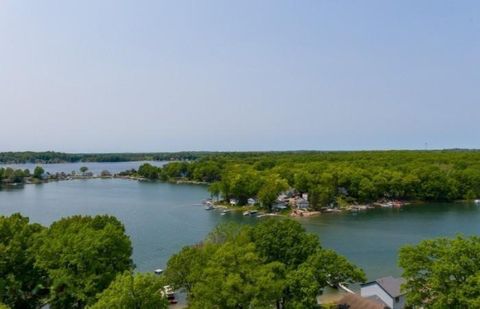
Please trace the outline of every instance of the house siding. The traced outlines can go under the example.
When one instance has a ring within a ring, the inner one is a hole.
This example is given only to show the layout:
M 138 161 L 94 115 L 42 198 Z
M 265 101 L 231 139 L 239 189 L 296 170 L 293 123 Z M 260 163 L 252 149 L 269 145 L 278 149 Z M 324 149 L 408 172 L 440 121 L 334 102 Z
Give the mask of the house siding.
M 376 284 L 370 284 L 372 285 L 362 286 L 361 291 L 361 296 L 364 297 L 376 296 L 378 297 L 386 304 L 391 308 L 394 309 L 394 299 L 391 298 L 381 287 Z

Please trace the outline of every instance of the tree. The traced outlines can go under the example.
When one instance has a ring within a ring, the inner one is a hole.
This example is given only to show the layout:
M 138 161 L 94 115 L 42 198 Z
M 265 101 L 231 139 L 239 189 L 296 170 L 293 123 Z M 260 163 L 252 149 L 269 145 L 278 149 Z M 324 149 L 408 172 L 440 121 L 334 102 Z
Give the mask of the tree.
M 252 241 L 255 243 L 257 252 L 269 262 L 278 261 L 284 263 L 287 267 L 292 268 L 296 267 L 305 261 L 311 254 L 315 253 L 320 246 L 318 239 L 315 235 L 306 233 L 304 228 L 296 221 L 285 219 L 270 218 L 265 220 L 254 226 L 251 232 Z
M 270 212 L 272 210 L 272 206 L 276 201 L 279 194 L 287 189 L 288 189 L 288 183 L 277 175 L 269 175 L 264 181 L 263 185 L 258 193 L 258 197 L 263 207 L 267 208 Z
M 314 308 L 318 305 L 316 298 L 328 284 L 350 283 L 365 279 L 363 272 L 333 251 L 321 249 L 317 237 L 307 233 L 297 222 L 288 219 L 282 220 L 270 219 L 253 227 L 247 226 L 223 225 L 214 230 L 202 244 L 183 248 L 181 252 L 175 255 L 169 260 L 165 274 L 167 282 L 172 282 L 175 288 L 183 288 L 188 294 L 189 308 L 287 308 Z
M 442 238 L 423 241 L 414 246 L 406 246 L 400 249 L 399 264 L 403 269 L 403 276 L 406 280 L 404 290 L 407 294 L 407 303 L 411 306 L 415 306 L 427 308 L 478 308 L 480 304 L 480 238 L 474 236 L 470 237 L 458 236 L 452 239 Z
M 84 174 L 88 171 L 88 167 L 84 166 L 80 167 L 80 171 L 83 175 Z
M 185 247 L 178 253 L 174 255 L 169 259 L 165 273 L 166 280 L 176 289 L 182 289 L 191 295 L 194 286 L 201 278 L 206 264 L 211 254 L 216 248 L 209 248 L 204 245 L 200 245 L 196 246 L 189 246 Z
M 164 287 L 165 283 L 160 277 L 153 274 L 143 274 L 139 273 L 133 275 L 131 272 L 127 271 L 122 274 L 119 274 L 107 289 L 106 289 L 97 296 L 98 300 L 94 305 L 88 308 L 95 309 L 126 308 L 137 309 L 164 309 L 168 308 L 168 302 L 164 294 Z
M 144 163 L 146 164 L 141 165 L 138 170 L 138 174 L 143 177 L 151 180 L 155 180 L 159 178 L 159 169 L 156 167 L 148 163 Z
M 33 177 L 37 179 L 41 179 L 43 174 L 44 174 L 45 171 L 44 170 L 41 166 L 36 166 L 34 170 Z
M 40 300 L 44 295 L 47 274 L 36 266 L 36 262 L 34 252 L 32 249 L 37 236 L 44 228 L 38 224 L 30 224 L 29 219 L 18 214 L 14 214 L 9 217 L 0 216 L 0 301 L 14 308 L 35 308 L 40 304 Z
M 196 295 L 190 299 L 190 308 L 269 308 L 281 295 L 283 287 L 284 265 L 278 262 L 264 264 L 262 260 L 255 252 L 255 247 L 253 243 L 240 244 L 232 242 L 228 242 L 218 248 L 208 261 L 204 270 L 202 278 L 193 286 L 193 295 Z
M 37 260 L 36 265 L 48 273 L 50 280 L 50 293 L 48 302 L 52 308 L 82 307 L 93 304 L 96 294 L 107 288 L 117 274 L 131 269 L 133 265 L 131 258 L 132 246 L 129 238 L 125 233 L 125 227 L 115 217 L 103 215 L 94 217 L 86 216 L 76 216 L 65 218 L 53 223 L 47 230 L 43 231 L 36 248 L 37 254 Z

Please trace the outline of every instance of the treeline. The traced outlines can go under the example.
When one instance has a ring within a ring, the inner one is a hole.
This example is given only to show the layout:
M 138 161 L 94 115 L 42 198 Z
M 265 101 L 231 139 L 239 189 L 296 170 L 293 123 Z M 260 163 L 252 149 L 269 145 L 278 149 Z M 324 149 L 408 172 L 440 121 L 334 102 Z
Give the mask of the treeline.
M 450 151 L 385 151 L 339 152 L 261 153 L 233 153 L 209 155 L 192 162 L 173 162 L 159 168 L 148 165 L 141 166 L 137 174 L 148 179 L 177 180 L 181 179 L 211 183 L 210 190 L 213 195 L 218 195 L 225 199 L 236 198 L 243 205 L 250 196 L 260 198 L 268 192 L 278 193 L 287 187 L 300 193 L 308 193 L 310 206 L 316 208 L 346 202 L 371 202 L 383 199 L 418 200 L 429 201 L 448 201 L 464 199 L 472 199 L 480 197 L 480 151 L 448 150 Z
M 139 161 L 165 161 L 188 160 L 195 160 L 210 153 L 198 152 L 186 152 L 164 153 L 110 153 L 74 154 L 48 151 L 46 152 L 0 152 L 0 163 L 8 164 L 21 163 L 62 163 L 85 162 L 116 162 Z

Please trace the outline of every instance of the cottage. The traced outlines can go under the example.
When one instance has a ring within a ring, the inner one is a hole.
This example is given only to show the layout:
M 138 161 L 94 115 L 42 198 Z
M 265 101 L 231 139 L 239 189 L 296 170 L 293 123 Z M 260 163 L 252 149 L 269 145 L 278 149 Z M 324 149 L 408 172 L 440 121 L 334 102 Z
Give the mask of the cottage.
M 231 199 L 230 200 L 230 205 L 234 206 L 238 204 L 238 200 L 233 198 Z
M 361 285 L 361 296 L 384 304 L 389 308 L 394 309 L 403 309 L 405 305 L 405 293 L 401 293 L 401 286 L 404 282 L 404 279 L 400 278 L 396 278 L 389 276 L 372 281 Z
M 248 204 L 251 205 L 255 205 L 256 204 L 256 200 L 253 198 L 249 198 L 247 201 Z

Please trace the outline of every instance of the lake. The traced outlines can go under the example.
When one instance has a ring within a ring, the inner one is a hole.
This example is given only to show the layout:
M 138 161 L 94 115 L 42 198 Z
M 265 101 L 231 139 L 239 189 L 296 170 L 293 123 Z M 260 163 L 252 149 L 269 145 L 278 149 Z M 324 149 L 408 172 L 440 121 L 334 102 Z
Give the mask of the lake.
M 118 179 L 90 179 L 55 182 L 37 185 L 26 185 L 21 189 L 0 190 L 0 214 L 8 215 L 18 211 L 33 221 L 46 225 L 63 217 L 78 214 L 111 214 L 120 219 L 125 225 L 134 245 L 134 261 L 139 271 L 151 271 L 157 268 L 164 268 L 169 257 L 184 246 L 201 241 L 213 227 L 222 222 L 254 223 L 262 219 L 245 217 L 240 214 L 232 213 L 222 216 L 216 211 L 207 211 L 198 203 L 208 196 L 207 187 L 200 185 L 157 183 Z M 409 205 L 401 209 L 375 209 L 360 213 L 326 214 L 317 217 L 296 219 L 304 225 L 307 230 L 320 236 L 322 245 L 336 250 L 364 269 L 369 279 L 390 275 L 400 275 L 400 269 L 396 266 L 398 249 L 402 245 L 416 243 L 420 240 L 439 236 L 453 236 L 458 233 L 477 236 L 480 232 L 480 207 L 473 204 L 463 203 Z M 115 170 L 116 163 L 102 163 L 101 169 Z M 130 167 L 137 168 L 140 163 L 127 162 Z M 76 167 L 71 166 L 70 171 Z
M 36 166 L 42 166 L 46 172 L 53 173 L 60 172 L 66 173 L 70 173 L 73 171 L 79 173 L 80 168 L 84 166 L 88 168 L 88 170 L 97 175 L 101 173 L 102 171 L 107 170 L 113 174 L 132 169 L 138 169 L 139 166 L 145 163 L 148 163 L 155 166 L 161 166 L 168 162 L 165 161 L 133 161 L 129 162 L 84 162 L 66 163 L 44 164 L 24 163 L 26 164 L 0 164 L 0 168 L 3 167 L 10 167 L 14 169 L 29 169 L 32 173 Z

